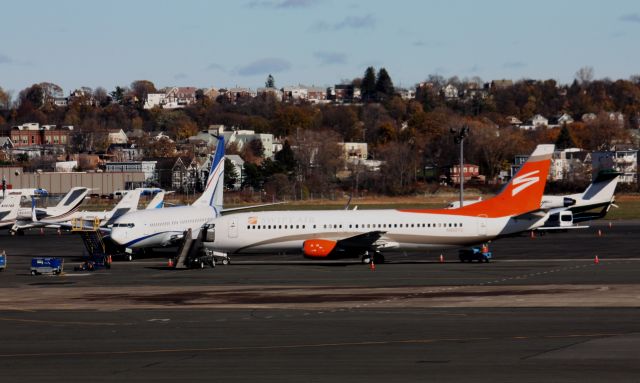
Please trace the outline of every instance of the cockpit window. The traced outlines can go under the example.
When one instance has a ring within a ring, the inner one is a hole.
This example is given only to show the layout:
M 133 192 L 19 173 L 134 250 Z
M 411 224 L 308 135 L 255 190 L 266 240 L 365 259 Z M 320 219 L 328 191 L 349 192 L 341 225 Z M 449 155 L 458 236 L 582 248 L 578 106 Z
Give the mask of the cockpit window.
M 117 223 L 113 224 L 113 227 L 133 228 L 135 225 L 132 223 Z

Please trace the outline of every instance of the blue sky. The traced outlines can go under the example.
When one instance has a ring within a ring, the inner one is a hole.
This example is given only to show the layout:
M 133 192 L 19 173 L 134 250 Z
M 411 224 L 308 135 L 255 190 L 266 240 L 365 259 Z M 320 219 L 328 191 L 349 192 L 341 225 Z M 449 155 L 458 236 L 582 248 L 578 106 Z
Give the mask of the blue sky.
M 263 86 L 268 73 L 273 74 L 277 87 L 299 84 L 325 86 L 361 76 L 367 66 L 385 67 L 396 85 L 409 87 L 433 74 L 464 77 L 478 76 L 486 81 L 498 78 L 555 79 L 563 83 L 570 83 L 579 67 L 592 66 L 596 78 L 625 78 L 640 73 L 640 2 L 628 0 L 595 1 L 435 0 L 356 1 L 352 0 L 252 0 L 218 1 L 113 0 L 105 1 L 79 0 L 6 1 L 0 9 L 0 86 L 16 93 L 34 83 L 46 81 L 61 85 L 66 93 L 81 86 L 113 88 L 140 79 L 150 80 L 158 87 L 177 85 L 202 87 Z

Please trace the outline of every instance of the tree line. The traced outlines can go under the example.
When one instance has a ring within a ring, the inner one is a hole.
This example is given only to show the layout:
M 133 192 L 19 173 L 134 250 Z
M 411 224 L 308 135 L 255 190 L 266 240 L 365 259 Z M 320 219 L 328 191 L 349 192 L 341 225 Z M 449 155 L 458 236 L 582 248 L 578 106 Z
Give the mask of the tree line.
M 161 131 L 178 140 L 186 138 L 213 124 L 273 134 L 287 144 L 287 151 L 273 159 L 263 159 L 246 150 L 239 154 L 248 160 L 243 176 L 247 188 L 269 190 L 278 195 L 302 196 L 314 192 L 328 193 L 337 188 L 391 194 L 411 193 L 424 188 L 425 182 L 438 181 L 432 170 L 444 169 L 457 162 L 457 151 L 450 130 L 465 125 L 470 127 L 465 153 L 466 162 L 480 165 L 481 173 L 491 179 L 507 168 L 515 155 L 529 153 L 537 144 L 558 142 L 563 146 L 577 146 L 589 150 L 607 148 L 615 143 L 632 143 L 631 129 L 637 129 L 640 112 L 640 77 L 618 80 L 602 79 L 594 80 L 588 69 L 579 71 L 574 82 L 567 85 L 558 84 L 555 80 L 520 80 L 508 85 L 483 88 L 481 79 L 464 79 L 430 76 L 418 87 L 414 99 L 404 99 L 397 94 L 389 73 L 383 68 L 368 67 L 361 78 L 351 79 L 351 84 L 360 88 L 362 101 L 356 104 L 320 104 L 280 102 L 270 94 L 239 99 L 232 103 L 226 98 L 209 99 L 198 90 L 196 102 L 181 109 L 143 109 L 147 94 L 158 91 L 153 83 L 146 80 L 135 81 L 128 86 L 119 86 L 110 92 L 102 88 L 84 88 L 63 108 L 49 102 L 62 94 L 60 87 L 51 83 L 35 84 L 19 92 L 15 100 L 0 87 L 0 125 L 5 131 L 13 125 L 27 122 L 73 125 L 77 133 L 70 145 L 71 152 L 104 151 L 103 144 L 90 139 L 93 134 L 116 128 Z M 550 117 L 562 113 L 569 113 L 577 121 L 561 128 L 524 131 L 507 123 L 507 116 L 514 116 L 523 121 L 538 113 Z M 337 142 L 366 142 L 369 146 L 369 158 L 382 161 L 381 170 L 374 173 L 362 166 L 345 163 L 340 157 Z M 478 95 L 447 99 L 442 91 L 449 83 L 461 90 L 484 89 Z M 612 120 L 607 112 L 621 112 L 625 118 L 622 123 Z M 581 115 L 593 113 L 597 118 L 580 122 Z M 339 178 L 338 174 L 346 169 L 352 177 Z M 266 82 L 273 84 L 273 76 Z

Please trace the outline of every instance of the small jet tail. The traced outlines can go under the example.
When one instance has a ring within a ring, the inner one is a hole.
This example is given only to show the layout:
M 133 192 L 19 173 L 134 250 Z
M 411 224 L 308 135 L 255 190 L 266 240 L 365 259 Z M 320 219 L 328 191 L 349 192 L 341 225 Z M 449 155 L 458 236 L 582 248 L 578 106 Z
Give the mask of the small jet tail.
M 554 145 L 547 144 L 545 145 L 538 145 L 527 161 L 513 178 L 499 194 L 492 198 L 459 208 L 449 210 L 450 214 L 495 217 L 516 216 L 540 209 L 543 194 L 554 148 Z
M 140 196 L 143 190 L 141 187 L 136 189 L 127 191 L 127 192 L 108 214 L 109 218 L 106 223 L 103 224 L 103 226 L 107 226 L 111 224 L 120 217 L 125 214 L 131 211 L 136 211 L 138 207 Z
M 224 154 L 225 146 L 223 137 L 219 135 L 217 145 L 209 175 L 207 180 L 205 189 L 201 196 L 192 204 L 193 206 L 202 205 L 208 205 L 214 207 L 218 215 L 222 211 L 223 199 L 224 165 Z
M 16 220 L 22 197 L 21 193 L 16 193 L 14 194 L 8 194 L 0 204 L 0 222 L 6 223 L 6 221 Z
M 146 210 L 151 209 L 162 208 L 164 205 L 164 201 L 165 191 L 160 191 L 162 192 L 158 192 L 145 208 Z
M 88 193 L 89 189 L 85 187 L 74 187 L 69 191 L 55 207 L 57 209 L 61 210 L 72 209 L 80 205 Z
M 612 170 L 605 170 L 599 172 L 593 182 L 588 187 L 582 195 L 582 199 L 586 201 L 596 201 L 608 202 L 613 199 L 615 190 L 619 180 L 619 176 L 623 173 L 616 172 Z

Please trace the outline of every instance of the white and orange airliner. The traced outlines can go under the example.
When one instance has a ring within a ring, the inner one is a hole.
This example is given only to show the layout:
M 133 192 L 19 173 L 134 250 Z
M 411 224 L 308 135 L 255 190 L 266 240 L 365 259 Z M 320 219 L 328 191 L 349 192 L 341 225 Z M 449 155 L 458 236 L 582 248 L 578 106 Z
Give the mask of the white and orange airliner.
M 541 204 L 554 145 L 539 145 L 516 175 L 499 194 L 492 198 L 456 209 L 417 209 L 274 211 L 239 213 L 219 216 L 213 220 L 215 235 L 214 241 L 203 243 L 208 249 L 228 255 L 270 253 L 302 253 L 307 257 L 321 259 L 351 256 L 368 259 L 372 256 L 379 261 L 384 260 L 382 253 L 393 251 L 422 251 L 467 246 L 483 243 L 501 237 L 533 229 L 543 225 L 548 216 Z

